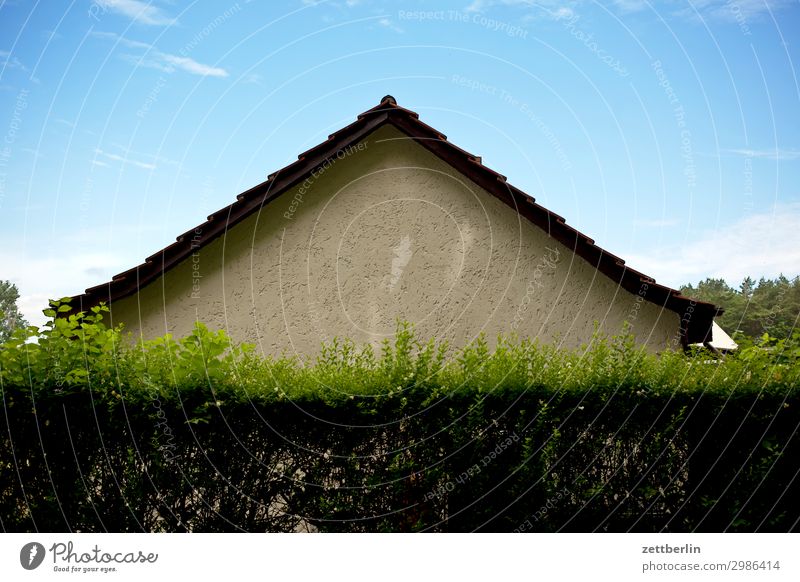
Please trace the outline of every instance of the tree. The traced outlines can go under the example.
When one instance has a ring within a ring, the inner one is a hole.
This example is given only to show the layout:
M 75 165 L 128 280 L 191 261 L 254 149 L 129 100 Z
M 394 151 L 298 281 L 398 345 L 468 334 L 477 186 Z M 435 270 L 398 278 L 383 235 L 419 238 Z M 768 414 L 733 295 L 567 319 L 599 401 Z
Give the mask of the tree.
M 722 279 L 707 279 L 696 286 L 684 285 L 680 290 L 687 296 L 712 303 L 725 309 L 725 313 L 716 320 L 729 333 L 739 332 L 754 339 L 760 338 L 766 333 L 775 338 L 787 338 L 797 331 L 800 314 L 800 277 L 788 278 L 782 275 L 773 280 L 761 278 L 757 283 L 750 277 L 744 279 L 738 290 L 731 287 Z
M 753 292 L 756 287 L 755 281 L 751 277 L 747 276 L 743 281 L 740 287 L 742 295 L 745 300 L 751 300 Z M 762 278 L 759 283 L 759 284 L 765 280 Z
M 23 318 L 19 311 L 17 304 L 19 297 L 19 292 L 17 287 L 9 281 L 0 280 L 0 343 L 4 342 L 9 339 L 14 330 L 28 325 L 27 321 Z

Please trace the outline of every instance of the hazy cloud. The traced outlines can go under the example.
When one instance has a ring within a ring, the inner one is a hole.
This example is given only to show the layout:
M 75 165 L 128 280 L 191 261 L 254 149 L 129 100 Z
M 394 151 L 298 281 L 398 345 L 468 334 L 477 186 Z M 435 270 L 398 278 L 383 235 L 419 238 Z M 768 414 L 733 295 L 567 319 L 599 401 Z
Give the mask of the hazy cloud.
M 100 149 L 95 149 L 94 152 L 97 156 L 101 156 L 112 161 L 116 161 L 146 170 L 154 170 L 158 167 L 155 164 L 142 161 L 130 158 L 130 157 L 104 151 Z M 97 166 L 102 164 L 93 164 Z
M 124 145 L 115 142 L 111 142 L 110 145 L 119 150 L 122 155 L 126 157 L 133 157 L 150 160 L 160 165 L 171 165 L 175 166 L 180 165 L 179 161 L 146 152 L 142 152 L 131 149 Z
M 167 16 L 160 8 L 151 2 L 139 0 L 93 0 L 103 11 L 108 10 L 129 18 L 135 22 L 146 25 L 163 26 L 173 24 L 177 21 Z
M 565 2 L 558 0 L 543 0 L 539 1 L 531 0 L 474 0 L 464 8 L 466 12 L 484 12 L 496 6 L 508 6 L 533 9 L 539 12 L 543 12 L 552 14 L 563 8 L 569 9 L 569 5 L 575 4 L 575 2 Z
M 698 19 L 698 12 L 700 18 L 710 18 L 730 22 L 737 22 L 743 19 L 755 19 L 763 15 L 778 11 L 791 5 L 793 0 L 694 0 L 690 7 L 679 10 L 676 14 Z
M 263 86 L 263 76 L 258 73 L 247 73 L 242 79 L 242 83 L 247 84 L 253 84 Z
M 784 161 L 800 159 L 800 151 L 777 148 L 773 149 L 765 149 L 761 150 L 749 149 L 731 149 L 723 150 L 723 152 L 743 157 L 764 159 Z
M 643 10 L 651 4 L 646 0 L 614 0 L 613 3 L 616 8 L 621 12 L 637 12 Z
M 163 53 L 159 53 L 159 56 L 166 62 L 168 67 L 173 66 L 178 69 L 197 75 L 205 76 L 228 77 L 227 71 L 221 68 L 203 64 L 196 61 L 190 58 L 177 56 Z
M 42 326 L 47 318 L 40 312 L 48 306 L 48 300 L 79 293 L 88 287 L 110 279 L 113 274 L 122 270 L 123 266 L 118 259 L 109 253 L 98 252 L 82 253 L 58 253 L 51 256 L 39 252 L 21 253 L 11 253 L 0 250 L 0 260 L 4 266 L 5 277 L 18 285 L 20 292 L 19 308 L 25 318 L 33 325 Z M 86 273 L 91 269 L 100 269 L 100 273 Z
M 0 238 L 0 262 L 3 266 L 3 277 L 18 285 L 20 292 L 19 308 L 25 318 L 33 325 L 41 326 L 47 318 L 40 312 L 46 308 L 49 300 L 82 293 L 85 289 L 110 280 L 112 276 L 141 262 L 142 257 L 152 251 L 154 239 L 158 240 L 163 228 L 151 221 L 142 223 L 106 224 L 76 230 L 62 236 L 54 244 L 63 246 L 55 249 L 40 245 L 41 238 L 21 245 L 19 239 Z M 111 244 L 113 240 L 125 240 L 125 245 Z M 64 252 L 62 248 L 69 248 L 70 252 Z
M 394 32 L 403 34 L 404 30 L 395 24 L 394 24 L 392 20 L 388 18 L 382 18 L 378 20 L 378 24 L 382 27 L 386 28 Z
M 162 52 L 150 44 L 126 38 L 112 32 L 95 31 L 90 34 L 94 37 L 111 41 L 128 48 L 141 49 L 145 51 L 142 55 L 125 54 L 121 55 L 122 59 L 138 67 L 152 68 L 167 73 L 171 73 L 180 70 L 195 75 L 217 77 L 227 77 L 228 73 L 225 69 L 201 63 L 191 58 Z
M 121 36 L 114 32 L 98 31 L 91 31 L 89 36 L 96 38 L 109 40 L 130 48 L 139 48 L 147 50 L 155 50 L 154 46 L 148 43 L 137 41 Z
M 0 50 L 0 70 L 5 70 L 16 69 L 20 70 L 24 72 L 28 72 L 28 68 L 15 56 L 14 56 L 8 51 Z
M 676 219 L 671 219 L 664 218 L 660 219 L 636 219 L 633 224 L 638 227 L 651 228 L 664 228 L 677 226 L 680 222 Z
M 800 203 L 778 205 L 768 212 L 753 214 L 731 225 L 676 245 L 668 245 L 650 253 L 629 255 L 626 262 L 633 268 L 644 272 L 660 281 L 672 286 L 698 281 L 708 277 L 722 278 L 731 283 L 739 283 L 745 276 L 762 277 L 774 277 L 781 273 L 794 275 L 800 272 Z
M 696 19 L 710 19 L 741 23 L 741 20 L 755 19 L 771 12 L 776 12 L 792 5 L 794 0 L 693 0 L 688 7 L 678 7 L 682 4 L 674 1 L 660 2 L 645 0 L 613 0 L 612 4 L 619 13 L 634 13 L 646 10 L 654 10 L 664 15 L 669 14 L 683 18 Z M 551 14 L 570 12 L 577 6 L 591 4 L 585 0 L 564 1 L 560 0 L 474 0 L 464 8 L 468 12 L 484 12 L 495 6 L 514 6 Z

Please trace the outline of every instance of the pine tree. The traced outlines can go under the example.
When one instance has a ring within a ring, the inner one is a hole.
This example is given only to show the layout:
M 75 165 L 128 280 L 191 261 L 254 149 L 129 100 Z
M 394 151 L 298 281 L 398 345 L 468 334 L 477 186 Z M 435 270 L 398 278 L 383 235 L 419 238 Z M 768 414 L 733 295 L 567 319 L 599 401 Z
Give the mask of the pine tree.
M 773 280 L 762 278 L 756 283 L 752 277 L 745 277 L 738 290 L 731 287 L 722 279 L 709 278 L 700 282 L 695 286 L 690 284 L 681 287 L 682 293 L 690 297 L 712 303 L 725 309 L 725 313 L 716 320 L 728 333 L 740 332 L 756 340 L 766 333 L 775 338 L 787 338 L 800 329 L 799 325 L 800 309 L 800 276 L 789 279 L 783 274 Z

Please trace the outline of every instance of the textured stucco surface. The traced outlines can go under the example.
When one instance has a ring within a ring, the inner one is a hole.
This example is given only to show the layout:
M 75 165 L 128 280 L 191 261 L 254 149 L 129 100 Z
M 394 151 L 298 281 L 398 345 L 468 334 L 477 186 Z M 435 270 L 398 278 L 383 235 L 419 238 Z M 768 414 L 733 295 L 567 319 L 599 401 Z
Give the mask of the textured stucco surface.
M 518 214 L 393 128 L 384 126 L 353 151 L 304 184 L 281 196 L 139 292 L 111 305 L 113 323 L 122 322 L 137 336 L 148 338 L 169 332 L 179 336 L 188 333 L 196 320 L 228 331 L 235 340 L 255 342 L 265 354 L 318 354 L 320 343 L 338 336 L 376 344 L 393 333 L 398 318 L 413 322 L 421 336 L 446 339 L 459 348 L 484 331 L 489 339 L 512 332 L 573 348 L 587 341 L 597 321 L 603 331 L 616 334 L 627 319 L 637 340 L 655 351 L 673 346 L 679 324 L 679 316 L 626 291 Z

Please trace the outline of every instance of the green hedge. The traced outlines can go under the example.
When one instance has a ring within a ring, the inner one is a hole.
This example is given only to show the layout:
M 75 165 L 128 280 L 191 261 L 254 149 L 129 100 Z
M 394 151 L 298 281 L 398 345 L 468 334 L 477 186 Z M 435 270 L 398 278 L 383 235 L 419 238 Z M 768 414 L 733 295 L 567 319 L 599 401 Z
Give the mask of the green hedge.
M 636 350 L 630 338 L 594 339 L 584 351 L 564 352 L 528 341 L 501 340 L 491 352 L 482 339 L 450 359 L 446 347 L 419 343 L 408 326 L 400 326 L 395 340 L 376 355 L 349 342 L 333 342 L 315 362 L 258 357 L 249 346 L 232 346 L 224 334 L 198 325 L 192 335 L 179 341 L 168 337 L 137 345 L 102 324 L 103 307 L 91 313 L 54 318 L 45 329 L 20 331 L 0 349 L 0 385 L 3 401 L 0 440 L 0 525 L 4 531 L 778 531 L 796 531 L 800 519 L 799 377 L 797 344 L 773 341 L 771 347 L 750 348 L 718 362 L 706 353 L 648 355 Z M 35 332 L 39 343 L 25 343 Z M 54 303 L 66 315 L 69 307 Z

